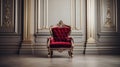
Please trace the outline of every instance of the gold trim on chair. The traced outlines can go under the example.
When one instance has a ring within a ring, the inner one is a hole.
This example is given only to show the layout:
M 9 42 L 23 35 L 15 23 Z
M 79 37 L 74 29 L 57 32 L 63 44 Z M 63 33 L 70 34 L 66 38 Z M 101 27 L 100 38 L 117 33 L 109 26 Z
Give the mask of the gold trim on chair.
M 50 31 L 51 37 L 48 38 L 47 41 L 48 54 L 48 57 L 52 57 L 53 53 L 53 51 L 57 51 L 61 53 L 62 52 L 66 50 L 68 50 L 68 53 L 70 57 L 73 57 L 73 52 L 74 42 L 72 38 L 70 36 L 71 40 L 71 47 L 67 48 L 57 48 L 59 47 L 55 48 L 51 48 L 50 45 L 50 38 L 53 38 L 53 35 L 52 28 L 57 27 L 65 27 L 66 26 L 71 28 L 71 27 L 65 24 L 64 24 L 62 20 L 60 20 L 60 21 L 57 25 L 53 26 L 50 27 Z

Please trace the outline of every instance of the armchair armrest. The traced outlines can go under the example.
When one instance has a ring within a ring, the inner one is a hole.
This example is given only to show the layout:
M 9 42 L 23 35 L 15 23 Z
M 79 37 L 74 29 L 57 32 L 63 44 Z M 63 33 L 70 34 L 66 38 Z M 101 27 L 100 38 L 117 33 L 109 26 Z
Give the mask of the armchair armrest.
M 48 37 L 47 40 L 47 47 L 49 47 L 50 42 L 54 41 L 54 38 L 52 37 Z
M 68 41 L 69 39 L 72 44 L 72 48 L 74 45 L 74 41 L 72 37 L 68 37 Z

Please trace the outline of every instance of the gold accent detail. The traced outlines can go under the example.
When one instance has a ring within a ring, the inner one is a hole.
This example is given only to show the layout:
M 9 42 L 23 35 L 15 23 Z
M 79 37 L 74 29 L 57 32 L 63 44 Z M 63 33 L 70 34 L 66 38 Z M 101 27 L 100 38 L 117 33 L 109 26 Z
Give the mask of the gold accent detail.
M 111 28 L 109 27 L 114 27 L 114 25 L 111 18 L 111 13 L 110 4 L 110 0 L 107 0 L 107 4 L 108 2 L 107 7 L 107 12 L 106 21 L 104 27 Z
M 9 2 L 11 1 L 7 0 L 6 1 L 5 9 L 6 7 L 5 11 L 4 20 L 3 26 L 8 28 L 12 26 L 12 19 L 10 18 L 13 18 L 9 15 L 11 15 L 10 12 L 10 3 Z
M 14 2 L 16 1 L 12 0 L 3 0 L 5 1 L 1 0 L 1 22 L 0 26 L 1 24 L 0 28 L 0 32 L 14 32 L 14 26 L 15 28 L 14 23 L 14 16 L 15 12 L 14 9 L 15 11 L 14 7 L 15 3 Z

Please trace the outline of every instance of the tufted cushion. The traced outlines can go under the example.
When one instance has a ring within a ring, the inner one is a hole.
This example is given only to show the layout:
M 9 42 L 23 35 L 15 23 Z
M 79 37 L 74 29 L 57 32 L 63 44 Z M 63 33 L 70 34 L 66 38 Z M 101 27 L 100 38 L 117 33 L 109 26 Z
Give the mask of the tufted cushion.
M 69 42 L 51 42 L 50 47 L 53 48 L 70 48 L 71 47 L 71 43 Z
M 61 42 L 63 41 L 59 42 L 58 40 L 58 42 L 53 39 L 55 38 L 51 37 L 49 38 L 50 40 L 50 47 L 53 48 L 70 48 L 71 46 L 71 38 L 70 36 L 67 40 L 69 41 L 65 42 Z
M 59 41 L 59 42 L 63 41 L 64 42 L 68 41 L 68 37 L 70 33 L 71 29 L 70 27 L 54 27 L 56 28 L 52 28 L 53 37 L 55 41 Z

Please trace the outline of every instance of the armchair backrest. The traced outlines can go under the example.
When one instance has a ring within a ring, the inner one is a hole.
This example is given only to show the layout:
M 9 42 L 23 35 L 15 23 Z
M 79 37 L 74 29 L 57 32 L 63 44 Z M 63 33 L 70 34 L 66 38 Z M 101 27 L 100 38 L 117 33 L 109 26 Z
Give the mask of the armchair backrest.
M 51 28 L 52 35 L 55 41 L 67 41 L 67 39 L 69 36 L 71 31 L 71 27 L 66 25 L 65 25 L 61 27 L 58 26 Z

